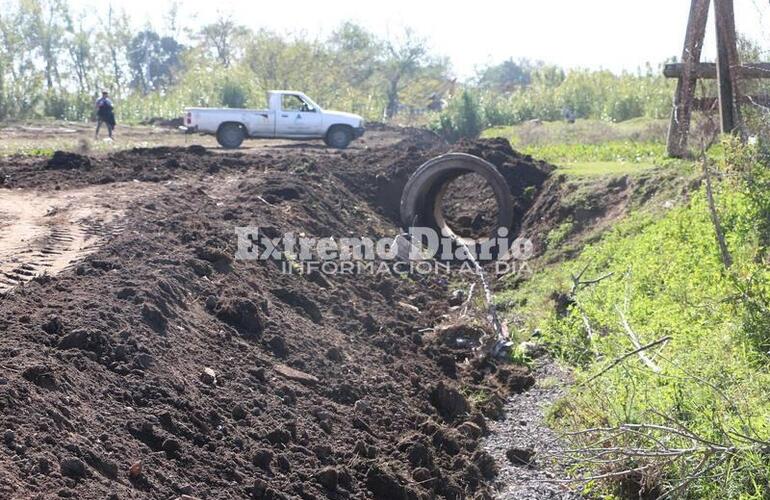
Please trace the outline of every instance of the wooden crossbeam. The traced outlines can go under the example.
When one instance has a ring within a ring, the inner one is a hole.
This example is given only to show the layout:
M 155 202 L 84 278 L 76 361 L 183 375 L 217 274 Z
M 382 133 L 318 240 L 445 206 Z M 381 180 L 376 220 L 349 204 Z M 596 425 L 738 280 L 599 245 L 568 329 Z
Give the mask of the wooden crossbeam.
M 712 111 L 718 109 L 718 97 L 703 97 L 701 98 L 694 98 L 693 101 L 692 106 L 694 110 L 703 111 Z M 764 95 L 740 96 L 739 101 L 741 104 L 757 106 L 766 108 L 770 108 L 770 95 Z
M 734 0 L 713 0 L 717 40 L 717 64 L 699 63 L 703 45 L 711 0 L 691 0 L 691 5 L 682 58 L 682 63 L 665 65 L 664 76 L 678 79 L 667 143 L 668 155 L 675 157 L 684 157 L 688 155 L 688 140 L 695 89 L 698 79 L 716 79 L 718 84 L 718 98 L 721 127 L 723 133 L 741 132 L 741 137 L 745 137 L 741 116 L 741 104 L 747 101 L 740 95 L 738 81 L 745 79 L 770 78 L 770 63 L 755 63 L 741 65 L 737 48 L 734 9 Z M 699 106 L 706 103 L 698 101 Z M 749 102 L 754 102 L 750 96 Z
M 770 79 L 770 63 L 746 63 L 735 68 L 737 75 L 742 79 L 757 79 L 766 78 Z M 695 79 L 717 79 L 717 63 L 698 63 L 694 68 L 693 74 Z M 665 65 L 663 73 L 666 78 L 681 78 L 684 72 L 684 65 L 679 63 Z

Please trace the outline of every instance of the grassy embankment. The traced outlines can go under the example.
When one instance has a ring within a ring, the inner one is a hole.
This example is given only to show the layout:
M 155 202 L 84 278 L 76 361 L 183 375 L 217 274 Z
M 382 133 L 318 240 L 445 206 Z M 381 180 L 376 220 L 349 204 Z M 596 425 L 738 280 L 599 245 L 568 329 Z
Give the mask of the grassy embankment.
M 620 176 L 651 176 L 660 193 L 677 186 L 662 198 L 645 196 L 597 235 L 588 228 L 575 232 L 566 221 L 546 237 L 550 247 L 532 279 L 504 284 L 497 298 L 519 340 L 528 339 L 536 329 L 553 355 L 573 369 L 576 380 L 566 396 L 549 410 L 552 425 L 566 432 L 585 431 L 567 439 L 576 450 L 573 472 L 577 478 L 600 478 L 582 483 L 592 494 L 636 498 L 640 489 L 648 499 L 667 493 L 671 498 L 766 498 L 770 477 L 770 369 L 770 275 L 767 250 L 770 207 L 770 179 L 766 158 L 756 148 L 726 144 L 711 150 L 716 206 L 732 265 L 725 268 L 718 246 L 704 186 L 691 183 L 692 190 L 681 195 L 682 178 L 702 178 L 700 165 L 663 159 L 661 133 L 654 137 L 642 134 L 661 125 L 640 122 L 612 125 L 583 122 L 574 127 L 563 124 L 533 124 L 485 133 L 510 137 L 515 147 L 560 165 L 567 181 L 589 190 Z

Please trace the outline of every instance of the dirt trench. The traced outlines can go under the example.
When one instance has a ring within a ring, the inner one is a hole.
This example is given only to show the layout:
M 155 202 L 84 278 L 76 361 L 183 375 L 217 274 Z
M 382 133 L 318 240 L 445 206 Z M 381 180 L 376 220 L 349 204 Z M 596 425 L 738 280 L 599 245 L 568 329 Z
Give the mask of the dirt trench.
M 304 144 L 222 155 L 199 147 L 140 149 L 94 158 L 72 156 L 49 160 L 7 159 L 0 163 L 4 188 L 0 188 L 4 219 L 15 221 L 1 229 L 3 266 L 23 267 L 24 255 L 34 255 L 35 276 L 10 282 L 0 300 L 0 498 L 173 498 L 183 495 L 210 499 L 369 498 L 382 499 L 493 498 L 499 465 L 481 445 L 493 419 L 499 419 L 507 397 L 533 385 L 528 370 L 506 364 L 465 362 L 469 354 L 443 342 L 435 333 L 446 323 L 453 290 L 443 276 L 285 274 L 275 262 L 236 260 L 236 226 L 257 226 L 269 236 L 290 232 L 320 237 L 348 235 L 391 236 L 398 231 L 398 188 L 423 161 L 451 149 L 427 131 L 387 130 L 345 153 Z M 485 157 L 503 171 L 513 188 L 533 195 L 520 206 L 522 217 L 550 168 L 514 153 L 500 141 L 478 141 L 456 147 Z M 480 401 L 473 396 L 481 391 L 491 396 Z

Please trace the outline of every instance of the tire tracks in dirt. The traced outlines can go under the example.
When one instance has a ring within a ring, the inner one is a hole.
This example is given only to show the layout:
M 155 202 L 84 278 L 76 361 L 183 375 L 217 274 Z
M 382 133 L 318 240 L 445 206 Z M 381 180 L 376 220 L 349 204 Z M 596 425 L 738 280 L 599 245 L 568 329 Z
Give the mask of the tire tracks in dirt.
M 19 285 L 41 276 L 58 274 L 95 251 L 107 241 L 125 230 L 124 218 L 128 204 L 159 189 L 154 184 L 151 188 L 134 182 L 61 191 L 41 191 L 24 189 L 0 192 L 0 293 L 7 293 Z

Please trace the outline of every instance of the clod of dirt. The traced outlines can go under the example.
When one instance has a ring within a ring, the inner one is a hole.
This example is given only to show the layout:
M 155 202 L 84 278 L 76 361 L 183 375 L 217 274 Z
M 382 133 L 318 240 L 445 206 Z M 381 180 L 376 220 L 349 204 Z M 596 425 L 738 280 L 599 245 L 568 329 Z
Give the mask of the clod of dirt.
M 16 439 L 16 435 L 14 431 L 7 429 L 3 434 L 3 442 L 10 448 L 12 447 Z
M 92 165 L 91 160 L 87 157 L 74 153 L 56 150 L 50 159 L 46 162 L 46 168 L 52 170 L 83 169 L 90 169 Z
M 78 329 L 62 337 L 58 344 L 59 349 L 80 349 L 90 351 L 99 354 L 107 353 L 110 349 L 110 339 L 105 333 L 96 331 L 90 331 Z
M 170 457 L 176 457 L 181 449 L 181 443 L 175 439 L 170 438 L 165 440 L 164 440 L 161 446 L 162 450 Z
M 340 362 L 344 361 L 344 354 L 342 350 L 338 347 L 332 347 L 327 350 L 325 355 L 327 359 L 336 362 Z
M 283 358 L 288 357 L 289 351 L 288 347 L 284 338 L 278 335 L 273 335 L 268 341 L 268 345 L 276 357 Z
M 59 316 L 55 315 L 50 315 L 42 326 L 43 331 L 51 335 L 56 335 L 60 334 L 63 330 L 63 324 Z
M 256 450 L 252 458 L 252 463 L 257 466 L 266 471 L 270 471 L 270 465 L 274 457 L 272 450 L 264 448 Z
M 187 147 L 187 151 L 192 154 L 200 156 L 208 154 L 208 150 L 203 146 L 199 145 L 191 145 Z
M 316 303 L 300 292 L 281 288 L 283 289 L 275 289 L 270 292 L 283 302 L 289 305 L 297 308 L 310 318 L 314 322 L 320 324 L 323 317 L 320 309 Z
M 455 388 L 449 387 L 442 382 L 441 382 L 431 391 L 430 398 L 431 404 L 435 407 L 441 416 L 450 421 L 469 413 L 470 409 L 470 405 L 465 397 Z
M 317 473 L 315 477 L 318 482 L 328 490 L 332 491 L 336 490 L 339 480 L 339 473 L 337 469 L 330 466 L 326 467 Z
M 413 489 L 406 485 L 406 481 L 379 464 L 375 464 L 369 471 L 367 475 L 366 484 L 367 488 L 371 491 L 375 500 L 403 500 L 419 498 L 419 495 Z
M 217 380 L 216 373 L 213 369 L 209 367 L 205 367 L 201 373 L 199 377 L 202 382 L 208 385 L 215 385 Z
M 484 478 L 491 480 L 498 474 L 498 467 L 492 455 L 485 451 L 476 451 L 472 457 L 472 461 L 479 469 Z
M 459 432 L 468 437 L 472 439 L 477 439 L 483 436 L 484 432 L 480 426 L 475 423 L 470 421 L 466 421 L 457 428 Z
M 246 410 L 242 404 L 236 404 L 233 408 L 231 412 L 232 417 L 236 420 L 241 420 L 245 418 L 246 418 L 247 414 Z
M 60 461 L 60 470 L 62 475 L 76 479 L 82 478 L 86 476 L 86 466 L 84 462 L 78 458 L 74 457 L 68 457 Z
M 149 304 L 144 304 L 141 311 L 142 317 L 148 325 L 158 332 L 161 333 L 165 332 L 167 327 L 168 321 L 162 312 L 157 308 Z
M 22 373 L 22 377 L 32 383 L 40 387 L 47 389 L 56 389 L 58 386 L 58 382 L 56 377 L 51 368 L 45 365 L 34 365 L 25 369 Z
M 528 368 L 520 366 L 515 366 L 507 368 L 502 368 L 498 370 L 496 376 L 499 381 L 506 385 L 509 390 L 514 393 L 524 392 L 535 384 L 535 379 L 534 377 Z
M 457 378 L 457 365 L 454 357 L 446 354 L 440 356 L 437 362 L 443 373 L 452 378 Z
M 128 471 L 128 477 L 131 479 L 135 479 L 139 478 L 142 474 L 143 470 L 143 465 L 142 461 L 135 461 L 130 467 Z
M 228 299 L 218 305 L 218 309 L 216 315 L 219 319 L 232 326 L 242 334 L 246 336 L 255 337 L 260 336 L 264 329 L 264 323 L 258 307 L 253 301 L 241 297 L 233 299 Z
M 511 448 L 506 451 L 506 456 L 510 463 L 514 465 L 521 466 L 527 466 L 531 463 L 533 458 L 535 454 L 533 450 L 529 449 L 515 448 Z

